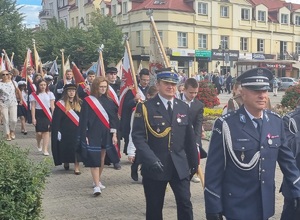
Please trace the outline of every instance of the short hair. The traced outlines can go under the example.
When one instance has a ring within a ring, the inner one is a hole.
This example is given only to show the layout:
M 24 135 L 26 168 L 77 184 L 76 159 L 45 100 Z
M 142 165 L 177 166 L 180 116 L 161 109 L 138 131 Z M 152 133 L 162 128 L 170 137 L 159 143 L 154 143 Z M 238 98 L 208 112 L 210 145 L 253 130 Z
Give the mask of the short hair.
M 150 86 L 148 90 L 147 89 L 147 94 L 152 97 L 152 96 L 157 95 L 155 94 L 159 91 L 158 90 L 156 86 Z
M 87 74 L 88 75 L 96 75 L 96 74 L 93 70 L 89 70 Z
M 145 68 L 141 69 L 141 71 L 139 72 L 139 76 L 142 77 L 144 75 L 150 75 L 149 72 L 150 71 L 146 68 Z
M 198 88 L 199 86 L 199 85 L 196 79 L 194 78 L 189 78 L 185 81 L 184 86 L 185 87 L 183 88 L 188 89 L 189 85 L 190 86 L 193 88 Z

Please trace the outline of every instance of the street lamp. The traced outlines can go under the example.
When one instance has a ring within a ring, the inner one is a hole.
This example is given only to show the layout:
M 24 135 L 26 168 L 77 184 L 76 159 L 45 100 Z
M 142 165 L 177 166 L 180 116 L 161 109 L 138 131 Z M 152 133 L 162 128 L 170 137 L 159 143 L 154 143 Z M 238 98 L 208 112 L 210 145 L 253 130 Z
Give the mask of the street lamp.
M 222 57 L 223 61 L 222 72 L 223 74 L 224 63 L 226 63 L 225 69 L 225 73 L 227 73 L 227 63 L 229 63 L 229 56 L 228 51 L 229 51 L 226 41 L 225 44 L 223 44 L 224 40 L 221 40 L 221 44 L 219 46 L 218 51 L 221 52 L 222 52 Z M 223 75 L 225 75 L 224 73 Z M 228 53 L 225 53 L 226 52 Z

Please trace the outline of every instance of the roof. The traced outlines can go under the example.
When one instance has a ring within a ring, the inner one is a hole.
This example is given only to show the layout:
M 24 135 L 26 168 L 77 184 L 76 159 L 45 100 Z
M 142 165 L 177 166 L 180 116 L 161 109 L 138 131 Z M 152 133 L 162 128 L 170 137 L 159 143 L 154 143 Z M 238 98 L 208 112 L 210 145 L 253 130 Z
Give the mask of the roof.
M 144 0 L 142 1 L 132 1 L 132 10 L 130 11 L 135 11 L 148 9 L 161 10 L 172 10 L 176 11 L 189 12 L 194 13 L 193 4 L 193 2 L 188 2 L 185 0 Z

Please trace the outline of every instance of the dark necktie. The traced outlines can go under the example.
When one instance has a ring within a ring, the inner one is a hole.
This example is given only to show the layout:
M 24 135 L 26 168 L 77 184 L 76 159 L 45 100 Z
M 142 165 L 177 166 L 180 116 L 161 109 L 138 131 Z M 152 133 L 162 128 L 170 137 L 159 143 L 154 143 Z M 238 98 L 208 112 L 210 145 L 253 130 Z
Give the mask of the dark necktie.
M 254 118 L 253 121 L 255 121 L 257 123 L 257 127 L 256 128 L 260 136 L 261 134 L 262 122 L 263 122 L 261 118 Z
M 169 101 L 167 102 L 168 106 L 167 110 L 170 118 L 172 121 L 172 110 L 171 101 Z

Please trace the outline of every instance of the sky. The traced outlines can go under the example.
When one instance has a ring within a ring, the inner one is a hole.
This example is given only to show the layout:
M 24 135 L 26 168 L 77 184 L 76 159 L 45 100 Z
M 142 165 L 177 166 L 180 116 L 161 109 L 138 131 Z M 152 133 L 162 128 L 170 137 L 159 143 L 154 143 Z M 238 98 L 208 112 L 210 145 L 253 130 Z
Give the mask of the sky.
M 34 27 L 39 24 L 39 17 L 38 19 L 39 11 L 43 10 L 41 4 L 42 0 L 17 0 L 17 5 L 21 5 L 24 7 L 19 11 L 24 14 L 25 18 L 23 23 L 27 25 L 26 26 L 30 28 Z M 287 2 L 291 2 L 300 4 L 300 0 L 286 0 Z
M 42 8 L 41 4 L 42 0 L 17 0 L 17 5 L 23 6 L 23 8 L 19 11 L 25 15 L 23 23 L 29 28 L 32 28 L 39 24 L 39 19 L 38 17 L 39 13 L 42 9 Z

